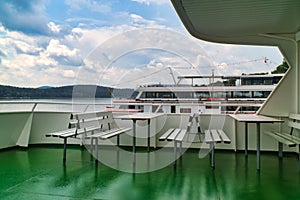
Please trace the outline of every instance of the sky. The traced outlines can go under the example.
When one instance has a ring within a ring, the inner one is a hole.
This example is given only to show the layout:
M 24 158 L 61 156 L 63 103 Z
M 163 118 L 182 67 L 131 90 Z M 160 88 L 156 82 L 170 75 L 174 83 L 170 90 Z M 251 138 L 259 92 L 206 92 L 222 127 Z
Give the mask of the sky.
M 80 84 L 93 84 L 117 87 L 135 87 L 142 84 L 161 83 L 173 82 L 172 74 L 176 76 L 194 74 L 208 75 L 212 73 L 226 75 L 239 75 L 243 73 L 269 72 L 275 69 L 282 61 L 282 56 L 276 47 L 264 47 L 216 44 L 195 39 L 185 29 L 171 4 L 168 0 L 29 0 L 1 0 L 0 5 L 0 85 L 8 85 L 22 87 L 57 86 Z

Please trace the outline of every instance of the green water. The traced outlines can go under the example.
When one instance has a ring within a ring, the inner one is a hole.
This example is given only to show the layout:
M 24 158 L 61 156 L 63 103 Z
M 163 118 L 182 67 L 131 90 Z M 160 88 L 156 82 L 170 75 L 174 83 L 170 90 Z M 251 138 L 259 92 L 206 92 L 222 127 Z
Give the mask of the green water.
M 110 168 L 100 163 L 97 165 L 86 150 L 75 147 L 68 149 L 66 166 L 62 164 L 62 151 L 61 147 L 38 146 L 23 150 L 17 149 L 12 149 L 0 151 L 0 199 L 16 199 L 20 200 L 41 199 L 121 199 L 143 199 L 196 199 L 224 199 L 228 200 L 241 199 L 300 199 L 300 177 L 297 156 L 293 154 L 286 155 L 283 160 L 279 160 L 276 154 L 263 153 L 261 159 L 261 173 L 256 172 L 256 156 L 253 152 L 246 158 L 243 153 L 235 153 L 231 151 L 216 151 L 216 167 L 213 171 L 209 165 L 209 156 L 199 160 L 197 150 L 188 150 L 183 156 L 182 160 L 178 162 L 176 168 L 172 164 L 155 172 L 136 174 L 121 172 Z

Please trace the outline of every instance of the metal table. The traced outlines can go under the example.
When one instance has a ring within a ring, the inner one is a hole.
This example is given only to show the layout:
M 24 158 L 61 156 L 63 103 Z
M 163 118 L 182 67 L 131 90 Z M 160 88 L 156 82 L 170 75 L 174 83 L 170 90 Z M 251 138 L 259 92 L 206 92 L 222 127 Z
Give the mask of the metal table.
M 248 153 L 248 124 L 251 123 L 255 123 L 256 125 L 256 129 L 257 139 L 256 143 L 257 147 L 257 169 L 259 172 L 260 168 L 260 134 L 261 132 L 260 127 L 261 123 L 276 123 L 274 122 L 281 123 L 285 121 L 278 119 L 261 115 L 253 114 L 236 114 L 234 115 L 230 115 L 232 118 L 239 122 L 245 122 L 245 154 L 247 157 Z
M 150 122 L 151 120 L 160 116 L 164 115 L 165 114 L 157 113 L 135 113 L 137 114 L 123 115 L 114 117 L 117 119 L 128 120 L 132 120 L 133 122 L 133 145 L 132 150 L 134 154 L 136 151 L 135 146 L 136 148 L 136 121 L 140 120 L 145 121 L 143 120 L 147 120 L 148 124 L 147 123 L 148 129 L 148 138 L 147 136 L 148 141 L 148 145 L 147 149 L 149 153 L 150 151 Z

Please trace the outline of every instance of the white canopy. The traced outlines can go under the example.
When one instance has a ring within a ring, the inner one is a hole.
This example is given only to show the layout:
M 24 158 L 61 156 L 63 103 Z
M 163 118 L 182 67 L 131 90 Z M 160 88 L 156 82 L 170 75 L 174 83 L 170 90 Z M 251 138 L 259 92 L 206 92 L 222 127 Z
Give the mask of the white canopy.
M 186 28 L 194 37 L 212 42 L 236 44 L 259 45 L 278 46 L 283 55 L 291 67 L 285 78 L 271 95 L 259 112 L 263 114 L 276 115 L 286 115 L 290 112 L 300 112 L 300 0 L 223 0 L 171 0 L 178 14 Z

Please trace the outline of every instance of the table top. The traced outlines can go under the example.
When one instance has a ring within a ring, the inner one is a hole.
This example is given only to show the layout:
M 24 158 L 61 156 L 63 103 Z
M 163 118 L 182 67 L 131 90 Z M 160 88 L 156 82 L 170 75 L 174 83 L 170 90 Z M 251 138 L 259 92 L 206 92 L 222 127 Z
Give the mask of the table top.
M 114 117 L 114 118 L 118 119 L 129 120 L 134 120 L 132 119 L 139 120 L 146 120 L 151 119 L 164 115 L 164 113 L 135 113 L 137 114 L 122 115 Z
M 231 114 L 230 116 L 236 120 L 240 122 L 246 122 L 261 123 L 265 123 L 284 122 L 283 120 L 271 117 L 261 115 L 253 114 Z

